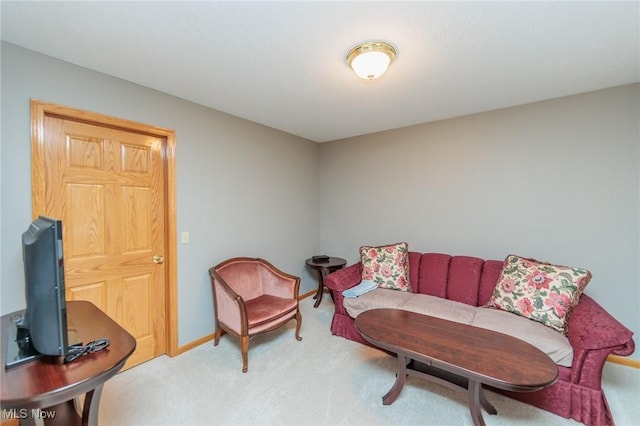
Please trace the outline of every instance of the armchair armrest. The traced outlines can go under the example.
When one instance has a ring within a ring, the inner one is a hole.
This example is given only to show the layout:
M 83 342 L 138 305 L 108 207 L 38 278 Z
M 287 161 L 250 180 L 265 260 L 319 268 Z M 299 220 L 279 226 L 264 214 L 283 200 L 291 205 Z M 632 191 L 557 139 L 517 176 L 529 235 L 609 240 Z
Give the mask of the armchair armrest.
M 630 355 L 633 351 L 633 342 L 632 337 L 633 333 L 618 321 L 601 306 L 591 298 L 583 293 L 578 304 L 574 309 L 569 319 L 567 336 L 571 344 L 574 348 L 578 348 L 591 350 L 598 349 L 611 348 L 613 352 L 619 355 Z
M 284 272 L 269 262 L 263 259 L 257 259 L 262 265 L 260 276 L 261 274 L 262 287 L 264 294 L 268 294 L 273 296 L 285 298 L 291 298 L 298 299 L 299 293 L 300 277 Z
M 354 286 L 360 283 L 362 279 L 362 267 L 360 263 L 356 263 L 347 267 L 346 267 L 327 275 L 324 279 L 324 285 L 335 293 L 334 295 Z
M 214 301 L 214 308 L 216 311 L 216 320 L 230 328 L 239 335 L 246 333 L 247 321 L 246 307 L 244 301 L 212 267 L 209 271 L 211 279 Z

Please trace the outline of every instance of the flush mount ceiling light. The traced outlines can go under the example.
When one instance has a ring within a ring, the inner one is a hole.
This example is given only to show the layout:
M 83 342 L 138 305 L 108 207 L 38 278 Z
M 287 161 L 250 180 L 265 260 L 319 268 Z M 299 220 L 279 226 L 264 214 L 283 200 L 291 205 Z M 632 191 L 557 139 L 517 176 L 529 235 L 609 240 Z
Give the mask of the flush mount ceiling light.
M 387 69 L 396 56 L 396 51 L 394 47 L 389 44 L 377 41 L 379 42 L 368 42 L 359 45 L 350 50 L 346 58 L 348 64 L 359 77 L 371 80 L 381 76 Z

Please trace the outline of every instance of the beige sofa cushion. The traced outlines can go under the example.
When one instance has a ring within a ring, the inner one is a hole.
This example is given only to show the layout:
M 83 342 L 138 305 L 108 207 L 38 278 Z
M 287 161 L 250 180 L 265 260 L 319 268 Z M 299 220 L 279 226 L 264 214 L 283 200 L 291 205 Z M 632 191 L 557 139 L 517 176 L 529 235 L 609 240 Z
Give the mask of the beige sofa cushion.
M 422 294 L 415 294 L 415 297 L 410 299 L 400 307 L 404 310 L 427 315 L 465 324 L 471 324 L 475 315 L 476 307 L 463 303 L 441 298 L 434 296 Z
M 472 324 L 474 326 L 487 329 L 509 335 L 520 339 L 531 344 L 547 354 L 556 364 L 568 367 L 572 365 L 573 350 L 566 336 L 548 327 L 544 326 L 538 322 L 504 311 L 487 308 L 477 307 L 475 315 Z
M 343 306 L 352 318 L 356 318 L 361 313 L 367 310 L 379 308 L 391 308 L 400 309 L 401 306 L 410 299 L 416 296 L 414 293 L 381 288 L 378 288 L 355 298 L 344 298 Z
M 351 317 L 355 318 L 361 313 L 367 310 L 379 308 L 391 308 L 400 309 L 432 316 L 491 330 L 512 336 L 531 344 L 547 354 L 556 364 L 568 367 L 572 365 L 573 350 L 567 338 L 554 330 L 535 321 L 503 311 L 481 307 L 476 307 L 459 302 L 428 295 L 379 288 L 355 298 L 345 298 L 343 305 Z

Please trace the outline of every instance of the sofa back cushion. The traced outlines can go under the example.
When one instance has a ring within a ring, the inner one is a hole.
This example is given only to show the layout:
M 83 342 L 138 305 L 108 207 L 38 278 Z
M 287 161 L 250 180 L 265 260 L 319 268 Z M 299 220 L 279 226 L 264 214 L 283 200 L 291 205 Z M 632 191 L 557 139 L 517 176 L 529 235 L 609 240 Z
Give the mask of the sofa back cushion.
M 443 298 L 446 298 L 446 294 L 448 271 L 451 256 L 445 254 L 433 253 L 428 254 L 422 254 L 419 267 L 418 292 L 420 293 Z
M 453 256 L 449 264 L 449 269 L 447 289 L 447 299 L 453 300 L 475 306 L 478 306 L 478 294 L 484 260 L 476 257 L 460 256 Z
M 414 293 L 419 293 L 419 267 L 422 257 L 422 253 L 414 252 L 409 251 L 409 275 L 411 287 L 411 291 Z
M 426 253 L 421 255 L 411 251 L 410 256 L 410 265 L 411 281 L 413 292 L 431 295 L 468 304 L 474 306 L 484 305 L 490 298 L 497 282 L 503 265 L 503 261 L 493 260 L 484 260 L 479 258 L 467 256 L 454 256 L 438 253 Z
M 478 301 L 478 306 L 483 306 L 488 302 L 492 295 L 502 270 L 504 264 L 504 260 L 485 260 L 483 267 L 482 275 L 480 285 Z

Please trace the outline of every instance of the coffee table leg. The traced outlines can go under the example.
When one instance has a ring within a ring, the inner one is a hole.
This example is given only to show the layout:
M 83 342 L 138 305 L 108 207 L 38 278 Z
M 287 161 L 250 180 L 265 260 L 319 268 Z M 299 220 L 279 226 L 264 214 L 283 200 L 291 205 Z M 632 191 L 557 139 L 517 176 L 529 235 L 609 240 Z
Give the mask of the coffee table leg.
M 480 403 L 485 410 L 485 411 L 491 415 L 493 415 L 497 414 L 497 410 L 496 409 L 493 405 L 489 403 L 485 396 L 483 387 L 480 385 L 479 395 L 479 399 Z
M 481 386 L 480 382 L 470 379 L 468 383 L 468 403 L 470 410 L 472 419 L 475 426 L 486 426 L 482 416 L 480 405 L 480 394 Z
M 396 400 L 405 384 L 406 380 L 407 373 L 406 369 L 407 361 L 406 356 L 399 354 L 397 356 L 397 373 L 396 380 L 394 384 L 387 394 L 383 396 L 383 405 L 390 405 Z
M 473 421 L 475 426 L 486 426 L 481 411 L 481 406 L 490 414 L 497 414 L 497 410 L 489 403 L 484 395 L 482 384 L 476 380 L 469 379 L 468 386 L 468 403 Z

